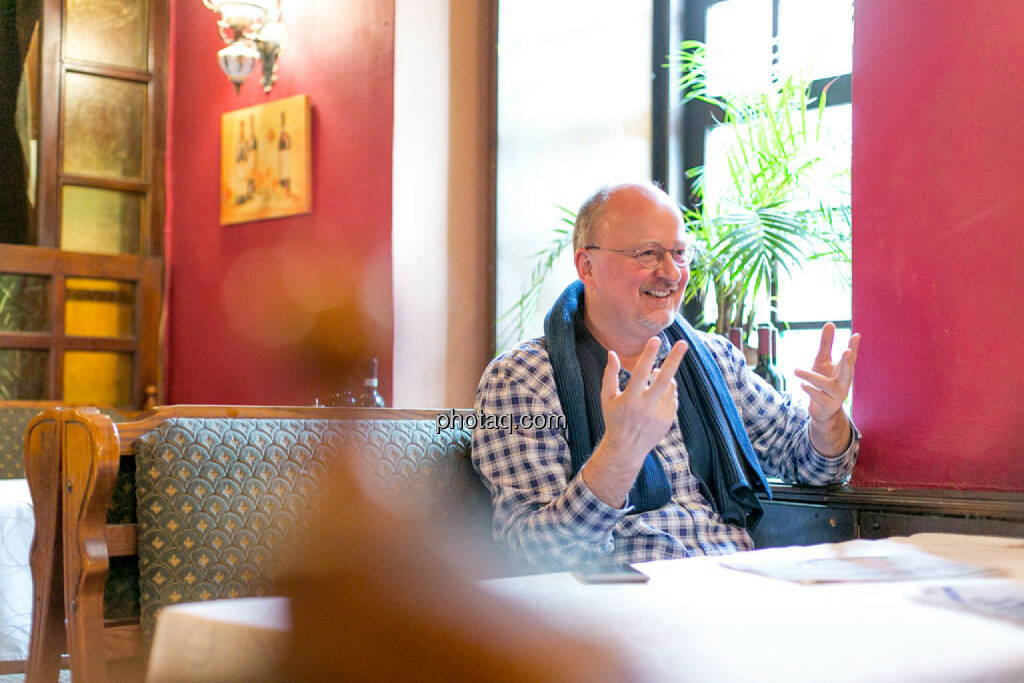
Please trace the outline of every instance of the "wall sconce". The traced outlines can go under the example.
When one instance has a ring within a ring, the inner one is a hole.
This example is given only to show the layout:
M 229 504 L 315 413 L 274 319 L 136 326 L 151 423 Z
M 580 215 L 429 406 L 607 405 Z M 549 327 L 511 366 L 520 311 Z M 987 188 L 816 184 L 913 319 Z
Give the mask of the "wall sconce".
M 220 67 L 235 87 L 237 96 L 241 85 L 253 69 L 258 59 L 262 65 L 262 84 L 265 94 L 270 92 L 277 78 L 277 59 L 284 50 L 286 34 L 281 19 L 280 0 L 201 0 L 205 6 L 219 15 L 218 25 L 221 37 L 228 44 L 217 53 Z

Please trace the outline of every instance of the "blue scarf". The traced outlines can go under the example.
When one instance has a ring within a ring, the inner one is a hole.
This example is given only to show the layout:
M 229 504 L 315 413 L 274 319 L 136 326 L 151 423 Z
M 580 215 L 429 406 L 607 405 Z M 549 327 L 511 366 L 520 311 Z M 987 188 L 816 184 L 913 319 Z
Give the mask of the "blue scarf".
M 685 339 L 690 346 L 676 374 L 678 390 L 678 423 L 689 457 L 691 470 L 697 479 L 701 492 L 726 522 L 752 529 L 764 513 L 756 494 L 758 490 L 770 494 L 770 490 L 719 368 L 710 352 L 690 324 L 679 316 L 664 332 L 670 343 Z M 566 421 L 571 458 L 570 477 L 574 477 L 589 458 L 605 432 L 600 400 L 600 387 L 608 354 L 587 331 L 583 322 L 583 282 L 575 281 L 563 292 L 545 318 L 546 344 L 553 371 L 557 392 Z M 646 457 L 629 494 L 633 514 L 658 509 L 670 501 L 672 490 L 656 452 L 652 450 Z

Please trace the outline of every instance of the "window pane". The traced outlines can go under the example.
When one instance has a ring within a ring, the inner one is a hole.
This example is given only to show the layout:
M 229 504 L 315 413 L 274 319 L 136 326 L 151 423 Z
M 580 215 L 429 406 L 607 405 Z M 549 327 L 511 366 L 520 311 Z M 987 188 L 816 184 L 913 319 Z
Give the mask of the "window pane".
M 0 331 L 6 332 L 27 331 L 42 331 L 49 328 L 49 278 L 44 276 L 34 276 L 6 273 L 0 273 Z
M 770 83 L 772 33 L 771 22 L 771 0 L 726 0 L 710 6 L 707 11 L 706 42 L 708 49 L 707 76 L 709 92 L 713 94 L 732 92 L 759 92 L 767 89 Z
M 852 105 L 847 104 L 827 107 L 822 118 L 821 133 L 817 141 L 811 143 L 807 148 L 808 154 L 821 159 L 805 177 L 806 195 L 806 208 L 813 209 L 823 204 L 830 206 L 850 206 L 850 172 L 852 156 Z
M 127 406 L 132 405 L 133 359 L 131 354 L 123 353 L 84 351 L 67 351 L 64 356 L 64 400 L 70 403 Z
M 143 171 L 143 133 L 147 88 L 146 84 L 71 72 L 65 75 L 64 115 L 64 172 L 112 177 L 118 179 L 140 179 Z
M 780 0 L 779 17 L 779 38 L 780 64 L 785 73 L 794 73 L 814 79 L 844 74 L 852 72 L 853 18 L 853 2 L 849 0 Z
M 36 400 L 46 398 L 49 352 L 44 350 L 0 349 L 0 400 Z
M 850 264 L 822 260 L 809 261 L 799 270 L 794 270 L 791 277 L 783 271 L 779 273 L 779 284 L 778 319 L 786 321 L 814 321 L 849 320 L 852 316 L 850 283 L 851 279 Z
M 61 248 L 70 251 L 116 254 L 121 253 L 138 254 L 140 250 L 140 228 L 142 220 L 143 196 L 139 193 L 65 185 L 62 192 L 63 200 L 61 239 Z
M 134 317 L 134 284 L 120 281 L 85 278 L 68 278 L 66 282 L 65 303 L 65 333 L 69 336 L 112 337 L 125 337 L 132 336 L 135 330 Z
M 148 3 L 144 0 L 67 0 L 65 54 L 70 58 L 94 61 L 144 70 L 148 69 Z

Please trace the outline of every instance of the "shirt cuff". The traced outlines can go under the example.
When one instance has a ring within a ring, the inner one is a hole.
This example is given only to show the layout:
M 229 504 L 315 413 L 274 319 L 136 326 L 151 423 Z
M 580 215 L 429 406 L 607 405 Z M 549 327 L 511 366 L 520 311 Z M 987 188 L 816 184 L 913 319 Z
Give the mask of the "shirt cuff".
M 817 451 L 810 439 L 810 425 L 808 421 L 807 434 L 807 442 L 814 461 L 814 470 L 825 475 L 830 481 L 837 482 L 845 480 L 851 472 L 855 462 L 861 436 L 852 419 L 848 417 L 851 429 L 851 438 L 848 447 L 840 454 L 832 456 L 827 456 Z
M 602 545 L 611 543 L 611 531 L 620 520 L 634 508 L 627 499 L 623 508 L 615 508 L 606 504 L 597 497 L 586 484 L 582 476 L 584 466 L 571 481 L 563 495 L 563 500 L 567 502 L 567 510 L 577 533 L 580 538 Z

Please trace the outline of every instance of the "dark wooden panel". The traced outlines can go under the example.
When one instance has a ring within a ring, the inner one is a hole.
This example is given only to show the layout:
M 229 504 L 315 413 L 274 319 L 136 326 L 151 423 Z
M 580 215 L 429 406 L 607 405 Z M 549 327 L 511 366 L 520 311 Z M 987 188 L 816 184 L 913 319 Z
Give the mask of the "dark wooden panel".
M 1024 523 L 1024 496 L 1021 492 L 979 491 L 965 491 L 945 489 L 900 489 L 839 486 L 811 487 L 772 483 L 772 496 L 774 501 L 811 504 L 879 511 L 926 515 L 990 518 Z
M 852 509 L 830 509 L 825 507 L 793 503 L 763 502 L 765 514 L 757 528 L 751 534 L 756 548 L 762 548 L 792 545 L 811 545 L 821 543 L 845 541 L 856 537 L 856 515 Z
M 932 532 L 1019 537 L 1024 538 L 1024 523 L 1020 522 L 994 519 L 905 514 L 874 511 L 862 511 L 860 515 L 860 537 L 865 538 L 881 538 L 893 536 L 905 536 L 918 533 Z

